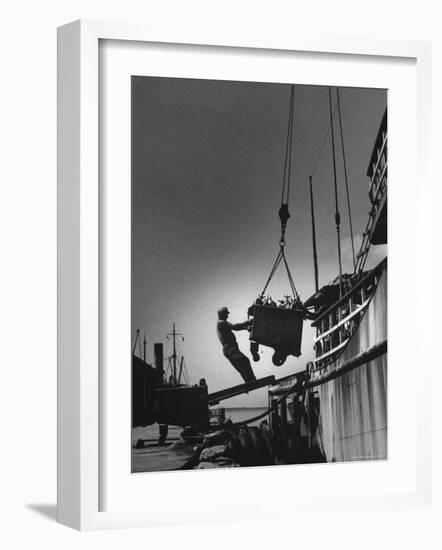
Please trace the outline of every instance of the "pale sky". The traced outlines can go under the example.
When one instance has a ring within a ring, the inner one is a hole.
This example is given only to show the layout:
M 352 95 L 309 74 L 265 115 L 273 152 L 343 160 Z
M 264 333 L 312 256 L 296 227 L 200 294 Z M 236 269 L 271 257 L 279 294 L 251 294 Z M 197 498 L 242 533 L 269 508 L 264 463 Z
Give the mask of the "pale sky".
M 153 362 L 153 342 L 164 342 L 166 355 L 171 354 L 166 335 L 174 323 L 186 339 L 180 345 L 193 384 L 205 377 L 212 392 L 241 383 L 242 379 L 224 357 L 216 335 L 217 308 L 224 305 L 230 307 L 232 323 L 245 320 L 248 308 L 262 290 L 277 253 L 280 229 L 278 211 L 280 204 L 290 92 L 290 85 L 140 77 L 132 78 L 132 335 L 138 327 L 148 338 L 148 362 Z M 328 88 L 317 86 L 295 86 L 293 169 L 286 252 L 299 295 L 305 300 L 314 292 L 308 177 L 313 170 L 324 135 L 329 125 Z M 369 207 L 366 171 L 375 137 L 387 103 L 387 90 L 342 88 L 341 104 L 354 233 L 359 240 L 367 222 Z M 338 275 L 336 237 L 334 221 L 333 169 L 329 137 L 314 176 L 314 185 L 320 286 Z M 299 358 L 289 357 L 283 367 L 275 367 L 271 361 L 272 349 L 261 347 L 261 361 L 252 364 L 257 378 L 273 374 L 279 378 L 303 369 L 313 355 L 313 329 L 305 322 L 302 354 Z M 337 123 L 335 129 L 344 272 L 352 267 L 342 154 Z M 266 404 L 266 390 L 259 391 L 223 403 L 227 406 L 253 406 Z M 276 300 L 289 293 L 290 288 L 282 267 L 268 291 Z M 248 332 L 237 332 L 240 349 L 249 356 Z M 385 248 L 374 247 L 367 266 L 373 265 L 385 255 Z M 334 105 L 337 91 L 332 88 Z

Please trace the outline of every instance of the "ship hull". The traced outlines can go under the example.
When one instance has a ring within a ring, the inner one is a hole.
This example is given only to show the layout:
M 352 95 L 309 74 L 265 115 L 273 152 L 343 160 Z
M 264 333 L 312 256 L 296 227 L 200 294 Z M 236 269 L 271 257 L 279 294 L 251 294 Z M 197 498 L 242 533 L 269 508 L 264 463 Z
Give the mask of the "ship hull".
M 356 331 L 338 359 L 314 374 L 308 400 L 310 424 L 309 445 L 312 450 L 319 451 L 325 461 L 333 462 L 388 459 L 387 436 L 388 421 L 387 412 L 387 268 L 385 268 L 370 303 Z M 371 360 L 358 364 L 357 358 L 366 356 L 372 349 L 380 349 L 383 353 L 376 354 Z M 349 370 L 344 367 L 353 363 L 359 366 Z

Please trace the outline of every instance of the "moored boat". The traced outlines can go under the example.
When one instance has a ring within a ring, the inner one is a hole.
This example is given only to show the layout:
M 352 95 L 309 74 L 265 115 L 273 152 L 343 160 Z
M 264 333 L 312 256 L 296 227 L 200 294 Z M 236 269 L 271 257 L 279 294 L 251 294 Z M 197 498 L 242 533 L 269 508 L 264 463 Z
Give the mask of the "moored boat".
M 281 458 L 282 462 L 325 462 L 388 459 L 387 436 L 388 423 L 387 404 L 387 258 L 383 259 L 373 269 L 364 270 L 370 246 L 387 244 L 387 116 L 385 111 L 378 133 L 368 167 L 370 209 L 367 223 L 353 273 L 341 275 L 320 289 L 303 304 L 315 312 L 314 360 L 308 364 L 305 371 L 278 381 L 278 384 L 269 389 L 269 407 L 272 411 L 270 416 L 272 429 L 282 440 L 291 441 Z

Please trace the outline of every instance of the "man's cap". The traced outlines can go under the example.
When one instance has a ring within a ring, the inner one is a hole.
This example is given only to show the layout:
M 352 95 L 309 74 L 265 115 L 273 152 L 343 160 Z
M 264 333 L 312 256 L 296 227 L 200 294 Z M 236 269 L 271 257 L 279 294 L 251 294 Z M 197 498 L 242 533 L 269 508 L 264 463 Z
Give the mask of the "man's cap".
M 227 307 L 225 306 L 222 307 L 218 309 L 218 314 L 221 314 L 225 312 L 230 313 Z

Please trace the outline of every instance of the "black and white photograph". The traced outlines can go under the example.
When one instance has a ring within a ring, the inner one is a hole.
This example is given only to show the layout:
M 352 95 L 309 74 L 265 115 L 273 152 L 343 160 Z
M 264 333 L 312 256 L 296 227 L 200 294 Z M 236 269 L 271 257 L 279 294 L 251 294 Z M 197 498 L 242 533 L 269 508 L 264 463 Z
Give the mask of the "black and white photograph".
M 381 460 L 388 460 L 387 337 L 387 89 L 133 76 L 131 80 L 131 296 L 132 396 L 131 473 Z
M 2 156 L 2 363 L 3 369 L 2 548 L 27 549 L 43 541 L 46 550 L 83 549 L 134 547 L 188 550 L 238 548 L 269 550 L 306 545 L 310 550 L 441 549 L 442 485 L 441 372 L 438 357 L 441 263 L 439 137 L 442 120 L 442 40 L 439 1 L 397 4 L 378 0 L 360 6 L 348 0 L 306 2 L 204 1 L 129 2 L 25 0 L 5 5 L 3 30 Z

